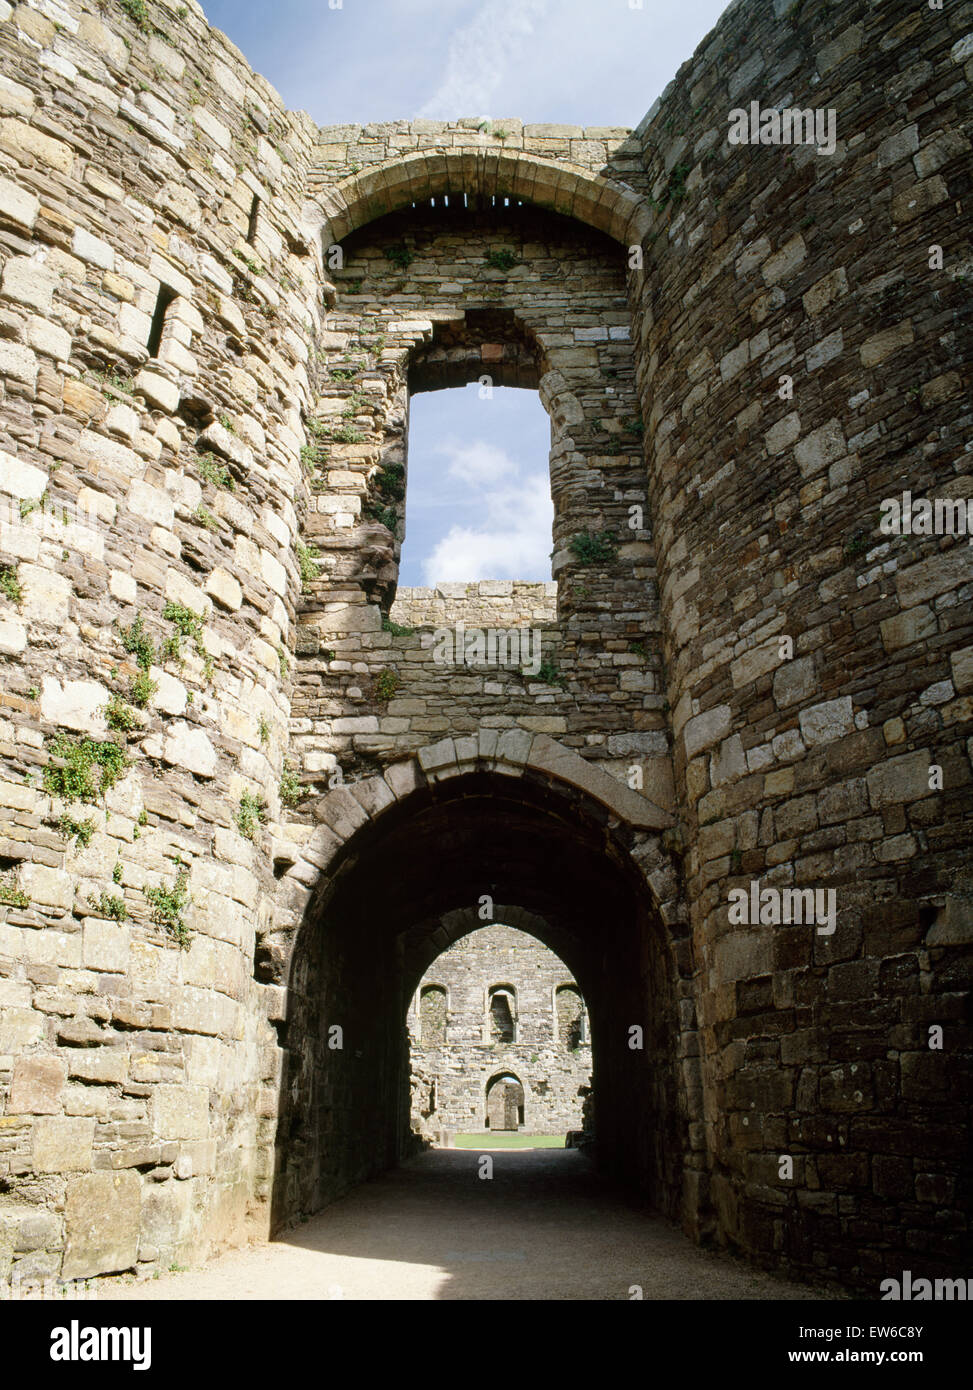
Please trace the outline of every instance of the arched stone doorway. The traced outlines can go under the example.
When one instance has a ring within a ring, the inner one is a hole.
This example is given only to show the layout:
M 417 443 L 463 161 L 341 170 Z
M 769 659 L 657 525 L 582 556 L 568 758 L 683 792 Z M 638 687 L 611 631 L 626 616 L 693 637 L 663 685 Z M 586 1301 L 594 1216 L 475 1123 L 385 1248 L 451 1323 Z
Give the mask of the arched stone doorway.
M 515 1132 L 525 1127 L 525 1090 L 523 1084 L 515 1074 L 507 1072 L 491 1078 L 487 1084 L 485 1096 L 485 1125 L 492 1133 L 510 1131 Z
M 635 1183 L 672 1215 L 680 1213 L 695 1088 L 680 1053 L 692 1054 L 679 1018 L 678 997 L 689 997 L 691 972 L 678 910 L 675 875 L 660 836 L 669 814 L 542 735 L 516 759 L 512 743 L 486 737 L 461 750 L 451 739 L 424 752 L 421 759 L 320 799 L 320 825 L 284 878 L 295 885 L 293 926 L 271 933 L 260 943 L 263 974 L 288 985 L 286 1016 L 277 1027 L 283 1047 L 273 1209 L 278 1223 L 324 1205 L 352 1184 L 394 1163 L 408 1150 L 408 1044 L 403 1020 L 423 974 L 449 944 L 483 924 L 482 903 L 491 902 L 494 919 L 529 930 L 564 961 L 590 1008 L 599 1158 L 608 1171 Z M 302 878 L 315 882 L 302 893 L 296 889 Z

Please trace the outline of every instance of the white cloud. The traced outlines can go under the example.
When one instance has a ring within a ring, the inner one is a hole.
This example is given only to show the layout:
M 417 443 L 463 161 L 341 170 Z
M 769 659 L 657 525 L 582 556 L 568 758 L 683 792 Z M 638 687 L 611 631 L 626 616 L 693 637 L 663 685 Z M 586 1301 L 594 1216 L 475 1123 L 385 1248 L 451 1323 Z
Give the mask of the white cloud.
M 423 563 L 425 584 L 486 579 L 532 579 L 538 582 L 550 580 L 551 527 L 553 512 L 547 471 L 538 470 L 520 475 L 517 466 L 503 451 L 476 441 L 455 454 L 447 469 L 456 477 L 470 456 L 482 461 L 489 458 L 496 469 L 492 476 L 506 481 L 491 487 L 482 475 L 464 479 L 477 489 L 482 522 L 472 525 L 454 525 L 434 547 Z
M 515 4 L 502 0 L 488 0 L 470 22 L 455 31 L 450 40 L 445 72 L 438 88 L 416 114 L 422 118 L 447 119 L 489 113 L 495 98 L 511 68 L 516 66 L 535 31 L 535 21 L 543 19 L 549 8 L 549 0 L 520 0 Z
M 517 465 L 503 449 L 482 440 L 477 440 L 465 445 L 451 438 L 437 447 L 437 451 L 448 456 L 447 473 L 473 486 L 482 487 L 497 479 L 516 473 Z

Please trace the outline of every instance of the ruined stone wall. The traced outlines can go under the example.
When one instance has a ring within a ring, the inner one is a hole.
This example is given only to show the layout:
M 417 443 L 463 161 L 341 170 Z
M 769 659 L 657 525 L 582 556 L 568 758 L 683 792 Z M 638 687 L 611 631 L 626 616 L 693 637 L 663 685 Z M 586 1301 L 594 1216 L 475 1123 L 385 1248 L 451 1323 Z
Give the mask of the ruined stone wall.
M 733 6 L 639 128 L 656 208 L 643 273 L 631 278 L 663 612 L 675 772 L 688 836 L 684 863 L 700 989 L 707 1137 L 718 1231 L 741 1249 L 867 1280 L 921 1257 L 931 1270 L 958 1261 L 968 1227 L 969 1185 L 962 1158 L 969 1121 L 970 760 L 973 555 L 965 538 L 882 535 L 879 503 L 909 488 L 916 497 L 969 497 L 969 382 L 964 387 L 970 257 L 963 212 L 969 169 L 970 7 L 780 1 Z M 828 157 L 808 147 L 727 144 L 728 111 L 751 103 L 836 110 L 838 149 Z M 751 884 L 835 889 L 837 929 L 825 936 L 812 925 L 731 925 L 728 892 Z M 794 1181 L 779 1180 L 782 1154 L 794 1156 Z M 943 1051 L 930 1050 L 930 1025 L 944 1029 Z M 782 636 L 793 638 L 793 657 L 780 657 Z
M 561 1134 L 582 1128 L 582 1090 L 591 1084 L 591 1044 L 568 1045 L 559 1026 L 557 992 L 562 987 L 578 988 L 569 971 L 553 952 L 523 932 L 498 924 L 475 931 L 444 952 L 424 976 L 410 1004 L 406 1022 L 410 1031 L 412 1127 L 425 1137 L 436 1138 L 443 1132 L 478 1132 L 484 1130 L 489 1083 L 500 1074 L 513 1073 L 524 1087 L 524 1131 L 529 1134 Z M 515 991 L 516 1034 L 512 1042 L 495 1041 L 490 1035 L 489 991 L 500 985 Z M 438 1045 L 423 1034 L 421 996 L 429 985 L 445 990 L 444 1040 Z
M 461 622 L 468 628 L 500 628 L 505 624 L 546 627 L 555 625 L 557 588 L 554 584 L 504 580 L 485 580 L 466 583 L 439 583 L 435 588 L 417 587 L 399 587 L 389 616 L 395 623 L 405 626 L 440 628 L 454 627 Z

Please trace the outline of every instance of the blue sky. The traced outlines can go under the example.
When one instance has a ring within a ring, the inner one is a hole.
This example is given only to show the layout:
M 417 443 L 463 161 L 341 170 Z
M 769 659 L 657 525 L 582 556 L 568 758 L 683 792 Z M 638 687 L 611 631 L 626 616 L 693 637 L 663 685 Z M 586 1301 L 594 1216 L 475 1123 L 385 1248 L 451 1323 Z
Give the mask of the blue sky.
M 402 585 L 421 585 L 487 578 L 550 581 L 553 513 L 549 482 L 550 420 L 534 390 L 495 387 L 491 398 L 481 399 L 475 382 L 465 388 L 415 394 L 410 403 L 406 533 L 399 578 Z
M 721 14 L 729 0 L 643 0 L 642 8 L 632 8 L 629 0 L 342 0 L 341 9 L 330 9 L 328 0 L 203 0 L 208 22 L 225 32 L 253 66 L 275 86 L 288 107 L 304 109 L 321 125 L 414 118 L 420 114 L 450 119 L 465 116 L 511 117 L 536 122 L 635 126 Z
M 635 126 L 715 23 L 729 0 L 515 0 L 340 0 L 245 0 L 203 0 L 208 22 L 224 31 L 252 65 L 275 86 L 288 108 L 305 110 L 321 125 L 468 116 L 583 125 Z M 550 579 L 551 513 L 548 478 L 549 423 L 535 392 L 496 389 L 492 401 L 479 401 L 476 387 L 418 395 L 412 400 L 406 536 L 400 582 L 409 585 L 482 578 Z

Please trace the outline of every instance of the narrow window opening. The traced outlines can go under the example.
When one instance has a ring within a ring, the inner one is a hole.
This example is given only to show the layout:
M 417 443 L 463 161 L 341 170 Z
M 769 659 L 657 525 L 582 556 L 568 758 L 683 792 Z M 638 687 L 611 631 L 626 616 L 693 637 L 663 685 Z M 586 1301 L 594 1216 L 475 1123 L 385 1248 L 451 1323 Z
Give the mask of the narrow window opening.
M 254 195 L 252 202 L 249 218 L 247 237 L 247 242 L 253 246 L 256 237 L 261 201 L 258 195 Z
M 160 349 L 165 325 L 166 314 L 170 305 L 177 296 L 176 292 L 169 286 L 161 283 L 151 325 L 147 347 L 150 358 L 157 358 Z

